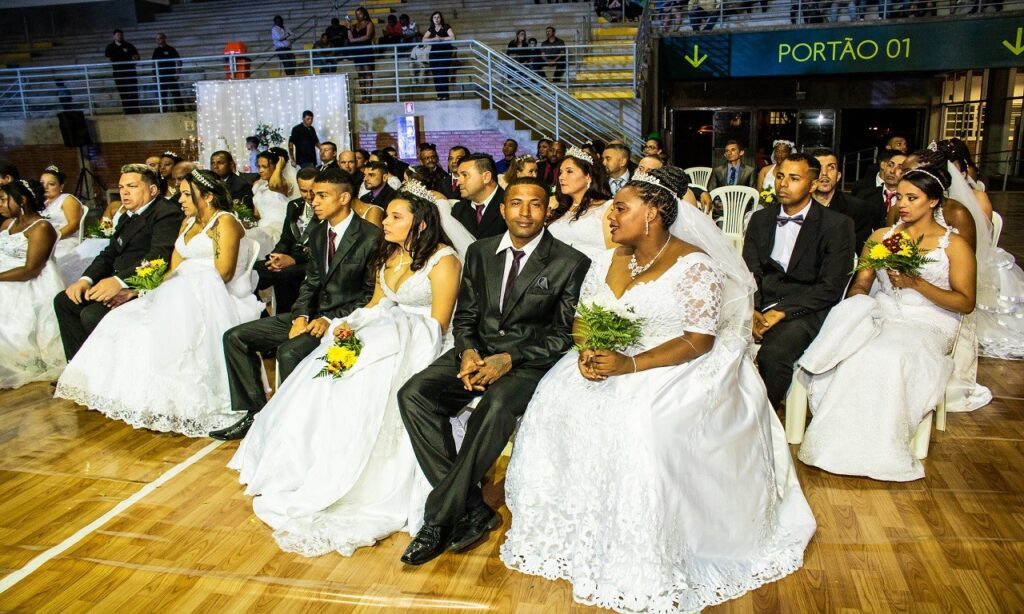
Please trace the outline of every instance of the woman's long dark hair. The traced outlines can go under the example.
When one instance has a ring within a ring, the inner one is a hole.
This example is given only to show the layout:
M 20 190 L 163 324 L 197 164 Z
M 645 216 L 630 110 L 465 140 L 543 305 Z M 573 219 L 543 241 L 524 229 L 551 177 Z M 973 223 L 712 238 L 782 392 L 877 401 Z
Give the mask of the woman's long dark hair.
M 590 186 L 584 194 L 578 207 L 573 216 L 572 221 L 579 220 L 594 203 L 608 200 L 611 196 L 607 173 L 603 165 L 599 160 L 595 165 L 579 158 L 567 156 L 561 161 L 560 165 L 570 160 L 587 176 L 591 178 Z M 560 183 L 556 181 L 556 188 L 555 197 L 558 204 L 550 219 L 549 223 L 562 217 L 569 211 L 573 204 L 571 196 L 562 193 Z
M 212 171 L 196 169 L 183 178 L 189 185 L 193 193 L 197 192 L 205 197 L 209 197 L 209 205 L 216 210 L 227 211 L 233 211 L 232 200 L 228 188 Z M 197 180 L 192 173 L 197 173 L 202 177 L 203 181 Z M 213 187 L 208 187 L 207 183 Z
M 440 214 L 435 203 L 409 193 L 401 189 L 394 200 L 406 200 L 409 204 L 413 219 L 404 246 L 411 256 L 410 270 L 417 271 L 423 268 L 440 244 L 451 245 L 451 242 L 441 226 Z M 385 267 L 388 259 L 399 248 L 397 244 L 386 241 L 382 241 L 371 268 L 376 274 Z M 420 224 L 424 226 L 421 231 Z
M 524 47 L 528 47 L 528 41 L 526 35 L 526 30 L 521 29 L 516 32 L 514 39 L 510 42 L 508 46 L 516 48 Z M 522 43 L 520 44 L 519 34 L 523 35 Z
M 950 184 L 950 177 L 947 169 L 931 166 L 933 167 L 921 167 L 907 171 L 903 175 L 901 181 L 907 181 L 923 192 L 928 198 L 938 200 L 940 208 L 945 198 L 945 190 L 947 190 Z
M 42 184 L 38 181 L 33 179 L 21 180 L 11 182 L 0 187 L 7 195 L 11 199 L 23 210 L 29 210 L 40 214 L 45 208 L 45 199 L 43 192 Z
M 441 32 L 435 26 L 433 18 L 435 14 L 440 16 L 440 30 L 447 30 L 448 26 L 443 15 L 440 11 L 434 11 L 430 17 L 430 28 L 434 29 L 435 33 Z

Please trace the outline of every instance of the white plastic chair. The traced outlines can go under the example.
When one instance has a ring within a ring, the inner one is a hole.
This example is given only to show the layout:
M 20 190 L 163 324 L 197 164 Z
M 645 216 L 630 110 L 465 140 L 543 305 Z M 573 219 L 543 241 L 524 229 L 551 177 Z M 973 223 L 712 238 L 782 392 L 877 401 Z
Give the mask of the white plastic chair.
M 744 214 L 748 205 L 752 199 L 755 204 L 760 196 L 756 189 L 745 186 L 723 186 L 713 189 L 708 193 L 713 203 L 717 197 L 721 201 L 723 210 L 722 227 L 723 233 L 739 252 L 742 252 L 744 236 Z
M 787 395 L 786 404 L 785 429 L 788 444 L 801 444 L 806 427 L 806 416 L 808 405 L 807 391 L 800 377 L 801 371 L 798 367 L 795 372 Z M 946 431 L 946 402 L 949 395 L 949 381 L 942 396 L 933 412 L 929 412 L 919 424 L 911 441 L 911 448 L 914 455 L 919 460 L 927 457 L 930 440 L 930 434 L 934 418 L 936 430 Z M 955 354 L 962 320 L 958 325 L 953 345 L 949 354 L 950 358 Z M 950 382 L 954 379 L 951 374 Z
M 82 211 L 82 215 L 79 223 L 79 227 L 77 232 L 79 245 L 81 244 L 85 237 L 86 229 L 86 221 L 89 214 L 89 208 L 84 204 L 80 202 L 80 206 Z
M 702 189 L 702 190 L 707 191 L 707 185 L 712 171 L 711 167 L 698 166 L 684 169 L 690 179 L 691 184 Z
M 994 247 L 998 246 L 998 242 L 1000 237 L 1003 225 L 1003 219 L 1001 215 L 993 211 L 992 216 L 992 246 Z

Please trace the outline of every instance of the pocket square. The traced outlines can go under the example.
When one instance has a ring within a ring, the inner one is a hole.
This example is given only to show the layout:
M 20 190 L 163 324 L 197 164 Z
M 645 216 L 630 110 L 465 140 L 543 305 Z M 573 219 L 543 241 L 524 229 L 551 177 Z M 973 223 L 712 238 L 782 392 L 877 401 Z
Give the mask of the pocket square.
M 549 282 L 547 277 L 542 276 L 535 281 L 534 286 L 540 289 L 545 290 L 549 290 Z

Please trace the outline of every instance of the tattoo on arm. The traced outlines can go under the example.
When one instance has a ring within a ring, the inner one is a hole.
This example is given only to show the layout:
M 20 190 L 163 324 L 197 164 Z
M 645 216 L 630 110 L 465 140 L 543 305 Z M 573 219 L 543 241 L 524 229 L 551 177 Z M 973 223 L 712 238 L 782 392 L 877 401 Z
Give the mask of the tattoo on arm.
M 219 259 L 220 251 L 220 224 L 215 224 L 211 230 L 210 235 L 213 243 L 214 257 L 215 261 Z

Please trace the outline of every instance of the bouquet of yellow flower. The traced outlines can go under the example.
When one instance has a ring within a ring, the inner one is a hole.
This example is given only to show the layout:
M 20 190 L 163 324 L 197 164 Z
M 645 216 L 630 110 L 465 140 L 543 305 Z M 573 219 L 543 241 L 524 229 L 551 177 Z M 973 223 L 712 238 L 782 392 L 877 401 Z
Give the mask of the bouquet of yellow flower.
M 168 264 L 162 257 L 148 261 L 144 260 L 135 270 L 135 275 L 131 276 L 124 280 L 129 287 L 140 292 L 140 294 L 144 294 L 155 289 L 161 284 L 168 269 Z
M 582 344 L 578 344 L 574 347 L 577 351 L 590 350 L 607 350 L 620 351 L 637 344 L 641 338 L 643 319 L 636 317 L 632 309 L 613 305 L 605 306 L 595 302 L 588 305 L 578 304 L 576 318 L 579 324 L 579 334 L 584 340 Z
M 115 233 L 115 228 L 112 222 L 109 218 L 105 217 L 98 222 L 88 227 L 85 234 L 87 238 L 110 238 Z
M 886 269 L 897 271 L 902 274 L 917 276 L 925 261 L 925 252 L 921 251 L 919 246 L 923 236 L 914 241 L 904 230 L 894 233 L 880 242 L 870 240 L 865 243 L 868 250 L 868 256 L 860 260 L 855 271 L 867 269 L 875 270 Z
M 759 193 L 759 206 L 763 208 L 777 204 L 778 200 L 777 196 L 775 192 L 774 184 L 767 189 L 763 190 Z
M 334 330 L 334 344 L 330 346 L 325 354 L 319 358 L 325 365 L 314 377 L 314 379 L 330 376 L 335 379 L 339 378 L 354 366 L 362 350 L 363 343 L 346 324 L 341 324 Z

